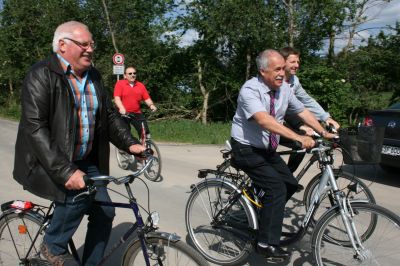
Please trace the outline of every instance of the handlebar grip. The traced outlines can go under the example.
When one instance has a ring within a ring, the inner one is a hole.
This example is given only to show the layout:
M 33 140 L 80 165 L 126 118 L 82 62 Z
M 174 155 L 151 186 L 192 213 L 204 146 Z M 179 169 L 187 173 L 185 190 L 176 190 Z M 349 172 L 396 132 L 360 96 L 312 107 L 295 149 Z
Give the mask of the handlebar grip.
M 301 150 L 302 148 L 302 143 L 298 141 L 294 141 L 293 151 L 294 150 Z
M 86 186 L 89 186 L 94 184 L 94 182 L 88 175 L 84 175 L 83 178 L 84 181 Z

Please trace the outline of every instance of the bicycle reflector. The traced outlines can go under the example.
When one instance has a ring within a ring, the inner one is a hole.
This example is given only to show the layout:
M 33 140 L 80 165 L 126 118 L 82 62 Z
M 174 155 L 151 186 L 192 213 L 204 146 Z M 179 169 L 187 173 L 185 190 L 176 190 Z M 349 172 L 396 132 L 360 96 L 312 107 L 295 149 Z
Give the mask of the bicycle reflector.
M 33 203 L 29 201 L 24 201 L 16 200 L 10 204 L 11 208 L 22 210 L 28 210 L 33 208 L 34 207 Z
M 19 225 L 18 226 L 18 230 L 19 234 L 26 234 L 27 232 L 27 226 L 23 224 Z

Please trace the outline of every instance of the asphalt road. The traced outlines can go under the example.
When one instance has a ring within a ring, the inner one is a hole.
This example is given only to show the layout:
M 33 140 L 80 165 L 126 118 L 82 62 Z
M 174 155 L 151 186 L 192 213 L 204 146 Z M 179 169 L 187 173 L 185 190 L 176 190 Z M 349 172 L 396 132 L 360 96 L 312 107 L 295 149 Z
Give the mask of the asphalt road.
M 145 182 L 150 190 L 150 209 L 153 211 L 157 210 L 160 214 L 160 231 L 175 232 L 185 240 L 186 232 L 184 221 L 184 211 L 189 190 L 191 184 L 198 182 L 197 169 L 212 168 L 223 161 L 219 150 L 224 146 L 214 145 L 184 145 L 161 143 L 159 145 L 162 155 L 163 169 L 162 174 L 164 179 L 160 182 Z M 14 166 L 14 147 L 18 123 L 0 119 L 0 167 L 1 171 L 0 180 L 0 202 L 16 199 L 26 199 L 43 204 L 49 204 L 49 202 L 24 191 L 20 185 L 12 179 L 12 170 Z M 387 174 L 378 167 L 370 166 L 355 167 L 357 177 L 361 177 L 371 188 L 378 203 L 400 215 L 400 174 Z M 311 265 L 309 241 L 307 235 L 303 240 L 288 248 L 293 251 L 293 256 L 289 265 Z M 131 211 L 123 210 L 117 210 L 117 215 L 114 221 L 114 226 L 110 242 L 110 246 L 118 240 L 133 218 Z M 134 194 L 143 206 L 147 208 L 148 200 L 146 186 L 137 180 L 133 185 Z M 74 238 L 80 252 L 82 249 L 86 227 L 86 218 Z M 113 146 L 110 163 L 111 169 L 111 174 L 115 176 L 122 176 L 128 172 L 118 168 L 115 158 Z M 266 265 L 267 263 L 259 254 L 251 254 L 247 265 Z M 107 265 L 116 265 L 120 263 L 122 251 L 117 251 L 112 257 Z M 116 201 L 124 202 L 121 197 L 110 192 L 111 197 Z M 123 189 L 112 185 L 113 189 L 122 193 Z M 311 170 L 316 174 L 318 169 Z M 143 217 L 146 213 L 142 212 Z M 349 167 L 347 170 L 352 171 Z

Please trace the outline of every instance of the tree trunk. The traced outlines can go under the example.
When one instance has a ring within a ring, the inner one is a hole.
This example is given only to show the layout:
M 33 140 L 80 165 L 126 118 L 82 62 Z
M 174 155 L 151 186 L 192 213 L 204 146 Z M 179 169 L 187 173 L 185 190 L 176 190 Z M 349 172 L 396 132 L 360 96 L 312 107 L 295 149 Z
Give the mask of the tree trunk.
M 248 48 L 246 56 L 246 67 L 245 80 L 246 82 L 249 78 L 250 74 L 251 62 L 251 58 L 250 49 Z
M 13 98 L 14 95 L 14 91 L 12 81 L 10 78 L 8 84 L 9 82 L 9 92 L 10 98 Z
M 115 52 L 117 53 L 119 52 L 117 46 L 113 30 L 112 29 L 111 23 L 107 6 L 105 0 L 102 0 L 102 2 L 105 12 L 107 23 L 108 26 L 110 31 L 112 42 Z
M 207 123 L 207 114 L 209 97 L 209 93 L 206 89 L 203 82 L 203 71 L 201 61 L 199 58 L 197 62 L 198 72 L 198 77 L 199 87 L 201 92 L 203 96 L 203 104 L 202 109 L 199 114 L 197 118 L 201 118 L 201 121 L 203 125 L 206 125 Z
M 336 32 L 333 30 L 332 29 L 329 35 L 329 41 L 328 56 L 328 60 L 330 64 L 331 64 L 334 58 L 335 53 L 334 50 L 335 46 L 335 42 Z
M 292 0 L 282 0 L 284 4 L 287 8 L 288 18 L 288 22 L 289 26 L 288 31 L 289 39 L 289 43 L 288 43 L 290 47 L 294 47 L 294 43 L 295 27 L 294 11 L 293 2 Z

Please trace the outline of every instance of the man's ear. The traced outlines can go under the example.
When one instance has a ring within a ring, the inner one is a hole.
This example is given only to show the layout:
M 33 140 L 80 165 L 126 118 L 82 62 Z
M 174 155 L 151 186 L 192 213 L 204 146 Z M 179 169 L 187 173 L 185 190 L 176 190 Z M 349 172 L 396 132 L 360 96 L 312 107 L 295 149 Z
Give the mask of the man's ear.
M 66 50 L 66 44 L 65 40 L 61 39 L 59 41 L 59 48 L 60 52 L 64 53 Z

